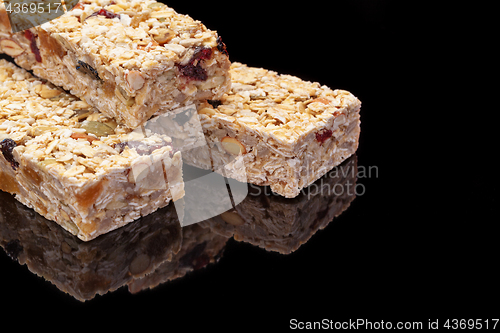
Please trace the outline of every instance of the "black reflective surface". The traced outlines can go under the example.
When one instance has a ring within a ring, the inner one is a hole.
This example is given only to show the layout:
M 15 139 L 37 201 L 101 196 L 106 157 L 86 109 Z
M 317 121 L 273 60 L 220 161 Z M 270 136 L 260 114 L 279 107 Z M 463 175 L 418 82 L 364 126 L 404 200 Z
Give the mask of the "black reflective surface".
M 187 273 L 183 277 L 134 294 L 129 293 L 129 285 L 83 303 L 63 293 L 52 284 L 38 277 L 2 251 L 0 255 L 1 300 L 8 306 L 3 318 L 14 314 L 29 315 L 42 314 L 46 325 L 48 318 L 70 318 L 80 323 L 106 317 L 114 329 L 137 322 L 144 328 L 161 327 L 166 330 L 221 328 L 262 330 L 268 327 L 274 331 L 288 330 L 292 317 L 305 321 L 328 319 L 419 320 L 426 322 L 434 318 L 498 318 L 498 197 L 498 178 L 494 159 L 497 140 L 492 122 L 473 123 L 477 109 L 471 96 L 480 94 L 474 82 L 458 76 L 459 69 L 448 67 L 479 34 L 462 34 L 471 26 L 463 23 L 456 7 L 441 8 L 386 1 L 332 1 L 327 5 L 313 3 L 300 5 L 280 2 L 278 7 L 258 0 L 248 4 L 172 1 L 170 5 L 180 12 L 189 13 L 220 33 L 233 60 L 292 74 L 336 88 L 348 89 L 362 100 L 362 133 L 357 159 L 358 170 L 373 170 L 357 177 L 358 191 L 364 190 L 344 212 L 292 253 L 286 255 L 231 238 L 216 244 L 195 245 L 182 256 Z M 309 206 L 304 205 L 300 214 L 294 215 L 294 207 L 283 208 L 291 217 L 302 216 L 302 223 L 307 224 Z M 456 52 L 449 56 L 445 51 L 455 40 L 461 40 Z M 20 245 L 15 242 L 8 247 L 11 255 L 21 254 Z M 461 82 L 462 88 L 449 94 L 450 81 Z M 123 273 L 135 258 L 131 254 L 123 262 Z M 472 59 L 461 64 L 475 67 L 480 63 Z M 208 262 L 205 268 L 194 271 L 190 268 Z M 449 106 L 453 100 L 462 101 L 459 108 Z M 137 270 L 147 266 L 137 259 Z M 167 237 L 158 230 L 156 237 Z M 220 227 L 218 237 L 227 230 Z M 311 209 L 310 215 L 319 214 Z
M 11 259 L 27 266 L 32 273 L 42 277 L 60 290 L 80 301 L 92 300 L 97 294 L 104 295 L 125 286 L 132 293 L 154 288 L 165 282 L 181 278 L 191 271 L 196 271 L 220 260 L 227 242 L 232 239 L 286 255 L 295 252 L 318 231 L 325 228 L 334 218 L 342 214 L 356 197 L 357 157 L 353 156 L 331 171 L 293 199 L 285 199 L 272 193 L 268 187 L 249 186 L 249 195 L 232 210 L 194 225 L 182 227 L 173 204 L 124 227 L 89 242 L 82 242 L 52 222 L 16 201 L 12 195 L 0 192 L 0 245 Z

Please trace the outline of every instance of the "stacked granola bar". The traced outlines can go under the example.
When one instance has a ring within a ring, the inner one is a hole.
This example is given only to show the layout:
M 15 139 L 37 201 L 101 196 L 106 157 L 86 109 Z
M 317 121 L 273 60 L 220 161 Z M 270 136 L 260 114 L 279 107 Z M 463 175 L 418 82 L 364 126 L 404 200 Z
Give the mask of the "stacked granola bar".
M 360 101 L 348 92 L 305 81 L 295 77 L 237 63 L 230 64 L 225 45 L 215 31 L 159 2 L 148 0 L 83 0 L 65 14 L 51 21 L 15 34 L 5 8 L 0 7 L 0 52 L 10 55 L 19 66 L 32 71 L 39 79 L 5 61 L 0 62 L 0 139 L 2 151 L 0 155 L 0 189 L 15 194 L 20 201 L 85 240 L 89 240 L 149 213 L 184 195 L 181 167 L 182 159 L 189 164 L 221 173 L 227 177 L 242 180 L 240 166 L 244 164 L 245 182 L 270 186 L 273 191 L 287 198 L 294 198 L 306 187 L 353 154 L 357 150 L 360 131 Z M 199 149 L 179 152 L 167 131 L 149 131 L 148 122 L 189 105 L 195 105 L 209 150 L 201 159 Z
M 56 222 L 73 234 L 86 241 L 120 227 L 167 205 L 170 201 L 182 198 L 184 194 L 181 153 L 173 151 L 170 137 L 153 135 L 146 138 L 102 115 L 86 103 L 39 79 L 3 59 L 0 62 L 0 189 L 16 195 L 18 200 L 47 218 Z M 148 163 L 147 172 L 139 173 L 143 164 Z
M 154 1 L 132 0 L 83 0 L 65 15 L 44 24 L 16 34 L 11 33 L 7 12 L 0 16 L 0 51 L 14 57 L 17 64 L 24 68 L 81 98 L 104 114 L 118 120 L 132 129 L 143 124 L 154 115 L 204 99 L 219 99 L 230 88 L 230 78 L 228 72 L 230 65 L 225 47 L 217 33 L 209 30 L 201 23 L 185 15 L 179 14 L 164 4 Z
M 231 168 L 231 161 L 238 155 L 243 156 L 247 181 L 253 184 L 270 187 L 276 193 L 288 198 L 293 198 L 299 195 L 301 190 L 311 184 L 357 151 L 360 132 L 360 101 L 349 92 L 341 90 L 334 90 L 316 83 L 306 82 L 296 77 L 285 75 L 259 68 L 252 68 L 239 63 L 233 63 L 230 71 L 233 83 L 231 91 L 216 103 L 206 103 L 200 106 L 199 111 L 200 120 L 207 140 L 211 146 L 212 165 L 225 165 L 224 175 L 238 179 L 238 172 Z

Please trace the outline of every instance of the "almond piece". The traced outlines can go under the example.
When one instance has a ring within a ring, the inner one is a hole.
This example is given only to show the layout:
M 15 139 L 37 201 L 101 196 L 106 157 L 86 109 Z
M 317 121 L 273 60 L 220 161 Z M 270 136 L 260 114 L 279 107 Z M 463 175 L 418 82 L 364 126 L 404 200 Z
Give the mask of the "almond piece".
M 229 211 L 221 214 L 220 217 L 227 223 L 234 226 L 241 226 L 245 224 L 245 222 L 242 218 L 237 212 L 233 211 Z
M 222 147 L 229 153 L 233 155 L 237 155 L 244 154 L 246 153 L 246 149 L 241 142 L 234 138 L 228 137 L 224 137 L 221 141 Z
M 24 53 L 24 49 L 14 41 L 8 39 L 4 39 L 0 41 L 0 46 L 6 54 L 12 57 L 15 57 L 23 53 Z
M 133 164 L 128 176 L 128 179 L 130 183 L 136 183 L 134 184 L 140 183 L 146 179 L 149 173 L 149 171 L 151 164 L 148 160 L 143 160 L 141 161 Z
M 151 261 L 151 258 L 146 254 L 141 254 L 137 256 L 136 256 L 133 260 L 129 266 L 129 271 L 132 276 L 136 276 L 142 273 L 146 272 L 146 271 L 150 265 Z
M 48 99 L 53 98 L 62 94 L 62 91 L 61 91 L 57 89 L 52 89 L 45 85 L 43 85 L 41 91 L 37 93 L 43 98 Z
M 111 5 L 106 8 L 109 11 L 111 11 L 115 13 L 119 13 L 119 12 L 123 11 L 123 8 L 117 5 Z
M 140 72 L 135 70 L 133 70 L 128 72 L 125 76 L 125 77 L 130 88 L 135 91 L 139 90 L 144 86 L 145 80 Z
M 331 101 L 325 98 L 321 97 L 315 99 L 310 102 L 311 104 L 317 102 L 322 103 L 326 105 L 330 104 L 331 102 Z
M 159 30 L 158 28 L 158 33 L 153 35 L 153 38 L 158 44 L 163 45 L 167 43 L 175 37 L 175 32 L 169 29 L 161 28 Z

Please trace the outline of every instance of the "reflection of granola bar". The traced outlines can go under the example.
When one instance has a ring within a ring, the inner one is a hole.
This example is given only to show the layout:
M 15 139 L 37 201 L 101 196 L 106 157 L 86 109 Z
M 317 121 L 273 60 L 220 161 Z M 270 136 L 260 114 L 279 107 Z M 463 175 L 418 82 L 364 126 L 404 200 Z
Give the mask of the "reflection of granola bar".
M 152 116 L 203 99 L 219 99 L 230 88 L 229 61 L 224 44 L 215 32 L 209 30 L 202 24 L 185 15 L 181 15 L 165 5 L 151 0 L 84 0 L 66 14 L 41 26 L 16 34 L 8 33 L 7 15 L 0 13 L 0 50 L 14 57 L 16 63 L 81 98 L 106 115 L 123 122 L 132 129 L 144 123 Z
M 221 257 L 226 244 L 229 238 L 215 233 L 198 225 L 191 225 L 182 229 L 183 235 L 183 241 L 181 250 L 170 260 L 165 262 L 161 265 L 152 273 L 131 281 L 128 286 L 131 293 L 136 293 L 142 290 L 154 288 L 160 284 L 185 276 L 187 273 L 201 269 L 212 263 L 217 262 Z
M 170 260 L 180 251 L 182 242 L 182 232 L 173 205 L 164 208 L 134 223 L 89 242 L 83 242 L 60 228 L 54 223 L 45 219 L 38 214 L 15 201 L 11 195 L 0 192 L 0 244 L 10 256 L 21 264 L 26 264 L 30 271 L 45 278 L 59 289 L 82 301 L 90 300 L 97 294 L 103 294 L 117 289 L 133 280 L 152 272 L 165 261 Z
M 233 236 L 235 240 L 247 242 L 270 251 L 276 251 L 284 254 L 288 254 L 296 250 L 320 229 L 324 228 L 336 217 L 346 210 L 355 197 L 355 187 L 357 172 L 357 163 L 356 156 L 353 156 L 314 183 L 294 199 L 287 199 L 274 195 L 265 187 L 250 186 L 250 192 L 247 198 L 233 210 L 201 223 L 202 226 L 209 226 L 214 232 L 229 237 Z
M 43 83 L 25 71 L 6 61 L 0 60 L 0 190 L 16 194 L 17 199 L 49 219 L 54 221 L 83 240 L 89 240 L 151 213 L 184 195 L 180 151 L 174 154 L 168 137 L 157 135 L 142 137 L 96 112 L 85 103 L 48 84 Z
M 244 65 L 239 63 L 233 63 L 231 67 L 232 90 L 219 101 L 211 101 L 200 106 L 199 111 L 200 119 L 209 144 L 216 146 L 211 152 L 212 164 L 219 166 L 230 165 L 236 155 L 243 155 L 247 181 L 257 185 L 270 185 L 273 191 L 288 198 L 292 198 L 298 195 L 301 189 L 312 183 L 355 152 L 357 148 L 360 131 L 360 101 L 349 92 L 330 89 L 317 83 L 304 82 L 298 78 Z M 226 175 L 236 179 L 240 178 L 226 168 Z M 184 157 L 187 162 L 192 163 L 189 158 Z

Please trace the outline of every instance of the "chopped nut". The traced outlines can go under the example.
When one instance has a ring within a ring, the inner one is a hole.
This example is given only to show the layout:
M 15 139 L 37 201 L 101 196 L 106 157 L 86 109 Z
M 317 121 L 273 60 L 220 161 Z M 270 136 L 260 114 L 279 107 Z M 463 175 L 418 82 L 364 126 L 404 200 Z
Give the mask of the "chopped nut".
M 244 154 L 246 153 L 246 149 L 237 139 L 229 137 L 226 137 L 221 140 L 222 146 L 227 152 L 233 155 L 237 155 Z
M 142 75 L 139 71 L 133 70 L 128 72 L 125 76 L 125 77 L 130 88 L 135 91 L 140 90 L 144 85 L 145 81 Z
M 49 99 L 52 98 L 56 97 L 62 94 L 62 91 L 61 91 L 57 89 L 52 89 L 45 85 L 43 85 L 41 90 L 38 94 L 43 98 Z
M 321 97 L 319 98 L 317 98 L 309 102 L 309 103 L 313 104 L 312 103 L 320 102 L 318 103 L 322 103 L 326 105 L 327 105 L 331 103 L 331 101 L 325 98 Z
M 128 176 L 128 179 L 130 183 L 140 183 L 148 176 L 149 172 L 150 165 L 149 163 L 145 161 L 141 161 L 141 162 L 136 163 L 132 166 L 132 170 L 130 172 Z
M 83 101 L 76 101 L 74 104 L 75 108 L 82 109 L 86 109 L 90 108 L 90 105 L 86 103 L 86 102 L 82 100 Z
M 24 49 L 15 42 L 12 40 L 6 39 L 4 39 L 0 41 L 0 46 L 6 54 L 12 57 L 15 57 L 23 53 L 24 53 Z
M 148 8 L 152 9 L 156 9 L 166 6 L 162 3 L 158 2 L 155 2 L 150 4 L 149 3 Z
M 93 149 L 91 147 L 87 146 L 84 146 L 80 148 L 80 152 L 87 157 L 92 158 L 94 155 L 95 154 Z
M 151 260 L 149 256 L 145 254 L 141 254 L 134 258 L 129 267 L 129 271 L 132 276 L 137 275 L 145 272 L 148 268 Z
M 113 13 L 117 13 L 123 11 L 123 8 L 117 5 L 110 5 L 112 6 L 108 6 L 106 9 L 115 12 Z
M 169 29 L 161 28 L 156 30 L 158 30 L 158 33 L 153 35 L 153 39 L 160 45 L 163 45 L 167 43 L 172 40 L 175 36 L 175 32 Z
M 115 94 L 122 103 L 129 107 L 133 106 L 135 103 L 135 98 L 133 97 L 128 96 L 126 93 L 121 87 L 117 86 L 115 90 Z
M 230 211 L 232 212 L 226 212 L 221 214 L 220 217 L 226 222 L 234 226 L 241 226 L 245 224 L 245 222 L 239 214 L 235 211 Z

